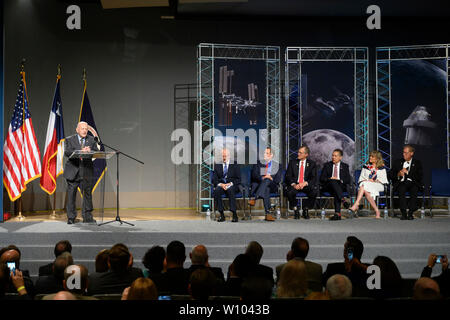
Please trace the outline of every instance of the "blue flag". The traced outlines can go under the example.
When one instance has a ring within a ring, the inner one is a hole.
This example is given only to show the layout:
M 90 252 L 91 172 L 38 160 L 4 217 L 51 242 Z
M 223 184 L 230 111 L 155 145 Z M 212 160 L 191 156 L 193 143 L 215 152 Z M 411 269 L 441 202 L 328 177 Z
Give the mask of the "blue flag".
M 87 83 L 84 79 L 84 86 L 83 95 L 80 112 L 79 121 L 77 122 L 85 121 L 88 125 L 89 130 L 88 134 L 92 136 L 99 136 L 97 128 L 94 119 L 90 103 L 88 98 L 87 89 Z M 104 176 L 104 174 L 107 169 L 106 164 L 106 160 L 98 158 L 94 160 L 94 173 L 93 177 L 94 185 L 92 192 L 93 193 L 101 180 Z M 100 148 L 101 151 L 105 151 L 104 145 L 101 145 Z

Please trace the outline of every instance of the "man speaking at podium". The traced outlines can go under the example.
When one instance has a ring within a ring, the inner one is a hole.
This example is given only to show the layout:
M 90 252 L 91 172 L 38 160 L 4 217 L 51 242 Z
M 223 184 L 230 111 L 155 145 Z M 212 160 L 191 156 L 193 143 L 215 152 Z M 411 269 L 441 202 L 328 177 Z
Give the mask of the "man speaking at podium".
M 67 208 L 68 224 L 74 224 L 77 215 L 76 206 L 76 198 L 77 188 L 80 188 L 82 192 L 82 215 L 84 223 L 91 223 L 96 222 L 93 218 L 92 214 L 93 208 L 92 200 L 93 178 L 93 163 L 92 159 L 73 158 L 69 158 L 73 152 L 79 150 L 88 152 L 93 151 L 99 151 L 97 144 L 92 136 L 88 136 L 88 124 L 85 122 L 79 122 L 76 129 L 77 134 L 70 136 L 65 139 L 65 155 L 70 159 L 65 163 L 64 176 L 68 185 L 67 191 L 68 195 Z

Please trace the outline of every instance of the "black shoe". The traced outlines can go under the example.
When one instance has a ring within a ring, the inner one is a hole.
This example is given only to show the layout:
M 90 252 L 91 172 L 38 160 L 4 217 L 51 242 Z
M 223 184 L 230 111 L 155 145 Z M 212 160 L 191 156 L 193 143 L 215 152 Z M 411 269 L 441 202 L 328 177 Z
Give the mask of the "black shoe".
M 220 213 L 220 217 L 218 218 L 217 222 L 224 222 L 225 221 L 225 217 L 223 213 Z
M 93 219 L 89 219 L 83 220 L 83 223 L 96 223 L 96 220 L 92 218 Z
M 304 209 L 302 213 L 303 218 L 305 219 L 309 219 L 310 218 L 308 213 L 308 209 Z
M 329 218 L 330 221 L 334 221 L 341 220 L 341 216 L 337 214 L 334 214 L 333 216 Z
M 238 217 L 236 213 L 233 213 L 232 223 L 233 222 L 238 222 Z
M 300 215 L 299 210 L 295 210 L 294 213 L 294 219 L 300 219 Z
M 345 199 L 342 199 L 342 204 L 345 209 L 349 209 L 350 207 L 350 201 L 346 201 Z
M 75 223 L 74 219 L 68 219 L 68 220 L 67 224 L 71 225 L 69 224 L 74 224 Z

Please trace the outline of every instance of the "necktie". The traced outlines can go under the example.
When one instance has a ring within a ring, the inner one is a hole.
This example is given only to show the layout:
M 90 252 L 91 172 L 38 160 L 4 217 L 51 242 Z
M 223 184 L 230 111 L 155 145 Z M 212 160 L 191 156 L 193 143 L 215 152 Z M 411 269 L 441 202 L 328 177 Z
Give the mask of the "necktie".
M 265 167 L 265 174 L 263 175 L 267 175 L 268 171 L 268 167 L 269 163 L 267 163 Z
M 226 162 L 224 165 L 224 176 L 225 182 L 227 178 L 228 168 Z
M 85 138 L 81 138 L 81 148 L 82 150 L 85 146 Z
M 304 170 L 303 161 L 300 161 L 301 165 L 299 169 L 299 176 L 298 183 L 303 183 L 304 181 Z
M 337 164 L 334 164 L 333 177 L 334 178 L 338 178 Z

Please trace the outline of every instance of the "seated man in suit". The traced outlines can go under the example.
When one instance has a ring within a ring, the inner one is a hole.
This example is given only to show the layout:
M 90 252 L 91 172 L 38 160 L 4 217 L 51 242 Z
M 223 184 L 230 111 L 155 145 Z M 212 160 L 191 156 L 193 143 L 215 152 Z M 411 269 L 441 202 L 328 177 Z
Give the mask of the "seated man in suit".
M 346 190 L 346 185 L 350 184 L 350 177 L 349 166 L 345 163 L 341 161 L 343 156 L 343 151 L 340 149 L 335 149 L 332 154 L 332 161 L 324 164 L 321 174 L 320 178 L 320 182 L 324 191 L 328 191 L 333 196 L 334 200 L 334 204 L 335 212 L 334 216 L 329 219 L 331 220 L 341 220 L 341 203 L 343 199 L 342 193 Z
M 322 265 L 309 261 L 305 260 L 308 254 L 309 250 L 309 242 L 305 239 L 299 237 L 294 239 L 291 245 L 291 249 L 286 256 L 286 260 L 289 261 L 293 259 L 296 260 L 303 261 L 305 264 L 307 276 L 308 288 L 309 290 L 317 292 L 322 292 Z M 282 270 L 286 263 L 276 266 L 277 282 L 278 282 Z
M 64 271 L 68 266 L 73 264 L 73 259 L 72 255 L 68 252 L 64 252 L 56 258 L 53 264 L 52 270 L 52 274 L 50 275 L 39 276 L 35 284 L 35 294 L 46 294 L 55 293 L 64 290 L 63 284 L 64 276 Z
M 251 272 L 251 277 L 262 278 L 269 280 L 273 287 L 274 283 L 273 274 L 273 269 L 266 265 L 260 264 L 260 262 L 264 252 L 262 246 L 256 241 L 251 241 L 248 245 L 245 252 L 246 255 L 249 255 L 253 263 L 253 269 Z
M 405 145 L 403 149 L 403 159 L 399 159 L 394 162 L 391 172 L 391 179 L 393 183 L 394 190 L 398 192 L 399 196 L 400 208 L 402 215 L 401 220 L 414 220 L 413 214 L 417 209 L 417 195 L 422 186 L 423 176 L 423 171 L 421 161 L 415 158 L 413 159 L 415 149 L 410 145 Z M 409 206 L 407 205 L 406 192 L 409 192 L 410 196 Z M 408 217 L 406 215 L 406 209 L 409 208 Z
M 367 271 L 368 265 L 360 262 L 364 249 L 362 241 L 353 236 L 348 236 L 344 246 L 344 262 L 328 264 L 326 270 L 323 275 L 323 285 L 325 286 L 330 277 L 336 274 L 346 275 L 351 280 L 353 288 L 353 297 L 369 297 L 369 291 L 367 287 L 367 277 L 368 279 Z
M 72 249 L 72 246 L 69 240 L 62 240 L 57 243 L 54 248 L 54 252 L 55 258 L 56 258 L 62 254 L 62 253 L 67 251 L 67 252 L 71 253 Z M 53 262 L 39 267 L 39 276 L 51 275 L 53 272 Z
M 301 146 L 298 151 L 298 155 L 297 159 L 291 160 L 288 165 L 285 181 L 287 186 L 287 195 L 289 203 L 289 209 L 294 211 L 294 219 L 300 219 L 299 210 L 297 206 L 297 200 L 296 196 L 298 192 L 303 192 L 307 194 L 308 198 L 304 206 L 302 214 L 305 219 L 309 219 L 308 209 L 313 208 L 317 194 L 317 169 L 314 161 L 307 159 L 310 151 L 307 146 Z
M 195 270 L 200 269 L 206 268 L 210 269 L 222 285 L 225 281 L 224 275 L 221 268 L 217 267 L 210 267 L 208 260 L 209 258 L 207 248 L 203 245 L 197 245 L 191 250 L 190 257 L 192 265 L 188 268 L 189 274 L 192 274 Z
M 273 160 L 274 154 L 272 148 L 266 148 L 264 155 L 264 161 L 253 165 L 251 173 L 251 194 L 255 194 L 255 198 L 249 200 L 249 205 L 255 205 L 255 200 L 259 198 L 263 199 L 265 214 L 265 221 L 274 221 L 275 219 L 270 213 L 270 192 L 274 193 L 277 192 L 278 186 L 281 181 L 282 170 L 279 163 Z
M 214 198 L 217 204 L 220 215 L 219 219 L 216 221 L 221 222 L 225 221 L 224 211 L 223 206 L 222 195 L 225 194 L 229 199 L 230 210 L 233 215 L 232 222 L 238 222 L 238 217 L 236 211 L 236 200 L 235 195 L 237 192 L 238 185 L 240 184 L 240 169 L 238 164 L 230 163 L 230 153 L 228 149 L 222 149 L 222 164 L 215 164 L 213 174 Z

